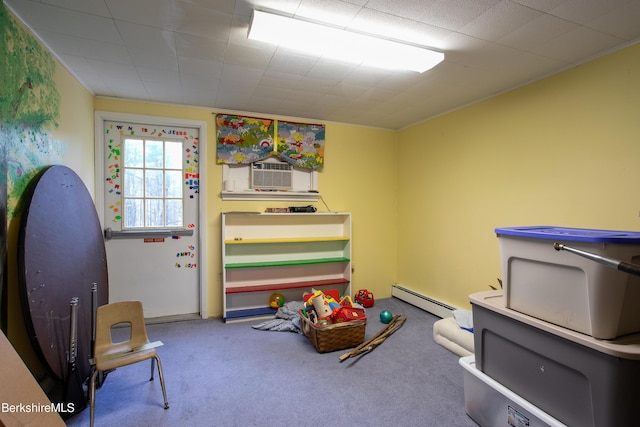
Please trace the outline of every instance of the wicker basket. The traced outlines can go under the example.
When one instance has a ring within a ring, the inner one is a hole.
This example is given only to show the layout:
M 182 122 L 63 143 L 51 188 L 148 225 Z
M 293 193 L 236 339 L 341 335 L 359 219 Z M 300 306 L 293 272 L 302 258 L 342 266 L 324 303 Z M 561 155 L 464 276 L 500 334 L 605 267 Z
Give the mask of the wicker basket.
M 303 334 L 307 337 L 314 346 L 318 352 L 323 353 L 356 347 L 364 342 L 366 327 L 366 319 L 339 323 L 327 325 L 317 325 L 313 323 L 306 317 L 299 312 Z

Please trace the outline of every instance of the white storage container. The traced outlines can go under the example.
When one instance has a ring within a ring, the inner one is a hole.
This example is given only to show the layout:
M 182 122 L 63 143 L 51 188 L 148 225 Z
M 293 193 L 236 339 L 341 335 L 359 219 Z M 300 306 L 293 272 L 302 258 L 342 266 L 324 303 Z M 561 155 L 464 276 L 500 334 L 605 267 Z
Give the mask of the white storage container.
M 504 291 L 504 302 L 506 307 L 537 318 L 601 339 L 612 339 L 625 334 L 640 332 L 640 278 L 566 251 L 558 251 L 553 248 L 555 242 L 600 256 L 640 265 L 640 232 L 634 232 L 585 229 L 541 226 L 525 227 L 499 228 L 495 230 L 499 240 Z
M 474 356 L 461 357 L 459 363 L 463 369 L 463 377 L 465 409 L 469 416 L 482 427 L 506 426 L 513 427 L 559 427 L 566 426 L 488 376 L 476 368 Z

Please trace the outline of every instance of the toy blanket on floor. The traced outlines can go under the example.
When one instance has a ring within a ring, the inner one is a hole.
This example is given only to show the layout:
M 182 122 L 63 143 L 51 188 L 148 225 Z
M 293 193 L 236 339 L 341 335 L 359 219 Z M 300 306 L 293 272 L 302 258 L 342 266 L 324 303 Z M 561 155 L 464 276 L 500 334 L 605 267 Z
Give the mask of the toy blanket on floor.
M 300 301 L 291 301 L 286 303 L 276 311 L 275 319 L 265 321 L 256 325 L 253 325 L 252 328 L 260 330 L 279 331 L 301 333 L 300 318 L 298 312 L 300 309 L 304 308 L 304 303 Z

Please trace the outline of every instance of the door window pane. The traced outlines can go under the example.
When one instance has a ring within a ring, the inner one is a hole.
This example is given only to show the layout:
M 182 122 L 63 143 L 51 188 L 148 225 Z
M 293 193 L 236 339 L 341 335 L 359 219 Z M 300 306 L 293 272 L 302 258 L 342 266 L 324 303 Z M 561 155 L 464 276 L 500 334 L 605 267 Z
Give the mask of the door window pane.
M 162 200 L 158 199 L 146 199 L 145 202 L 146 211 L 145 214 L 145 223 L 146 227 L 164 227 L 164 215 L 163 204 Z
M 170 141 L 166 141 L 165 164 L 165 169 L 182 169 L 183 160 L 182 156 L 183 150 L 182 143 Z
M 140 140 L 126 139 L 124 146 L 124 167 L 130 167 L 141 168 L 144 164 L 144 141 Z
M 133 169 L 125 168 L 124 179 L 124 193 L 125 197 L 143 197 L 144 191 L 144 171 L 141 169 Z
M 145 168 L 163 168 L 163 163 L 164 155 L 163 148 L 164 144 L 163 141 L 146 141 L 145 148 Z
M 166 225 L 179 227 L 183 225 L 183 210 L 182 201 L 177 199 L 172 199 L 170 200 L 166 200 L 166 207 L 165 211 L 166 215 Z
M 145 197 L 154 198 L 163 197 L 163 170 L 155 170 L 147 169 L 145 176 Z
M 123 180 L 123 228 L 144 228 L 183 227 L 183 146 L 181 142 L 158 139 L 151 140 L 139 139 L 125 139 L 123 158 L 124 165 Z
M 165 171 L 165 192 L 164 196 L 167 198 L 182 198 L 182 184 L 183 186 L 182 177 L 182 171 Z
M 144 218 L 143 199 L 125 199 L 124 206 L 124 226 L 128 228 L 143 227 L 144 225 Z

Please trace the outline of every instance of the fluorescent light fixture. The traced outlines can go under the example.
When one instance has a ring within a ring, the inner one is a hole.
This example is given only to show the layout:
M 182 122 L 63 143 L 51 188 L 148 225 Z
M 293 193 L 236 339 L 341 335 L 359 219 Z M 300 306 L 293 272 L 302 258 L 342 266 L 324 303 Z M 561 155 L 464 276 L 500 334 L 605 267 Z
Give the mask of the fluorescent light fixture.
M 444 60 L 444 54 L 419 46 L 401 43 L 311 22 L 254 10 L 248 34 L 249 39 L 266 42 L 301 51 L 313 55 L 381 68 L 392 69 L 412 70 L 421 73 L 432 68 Z

